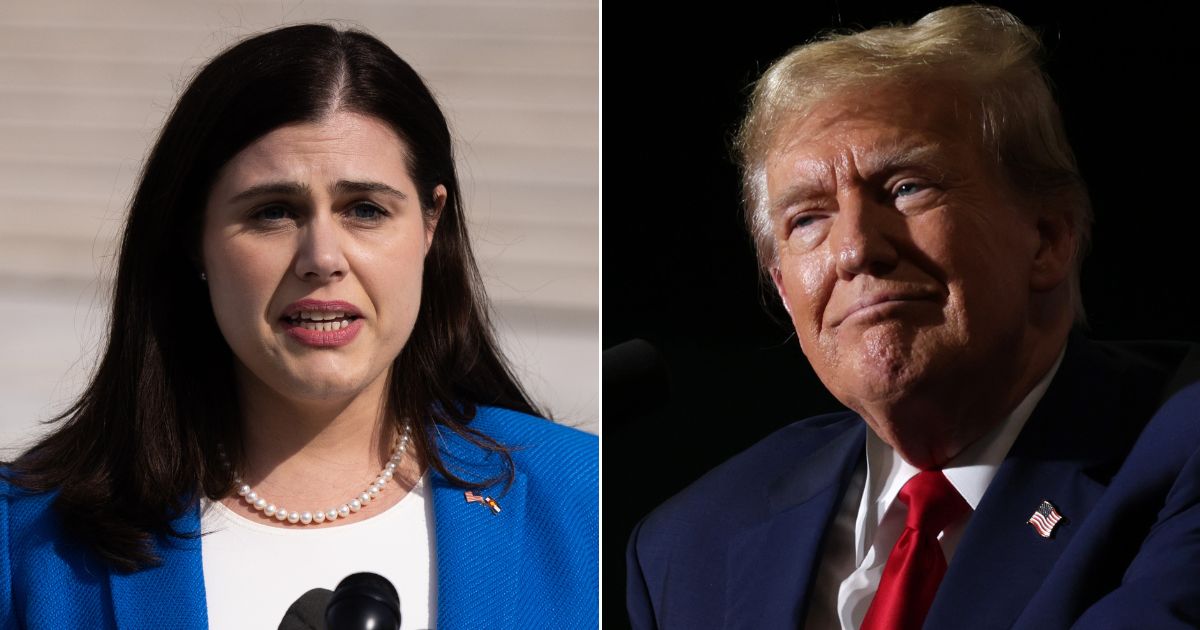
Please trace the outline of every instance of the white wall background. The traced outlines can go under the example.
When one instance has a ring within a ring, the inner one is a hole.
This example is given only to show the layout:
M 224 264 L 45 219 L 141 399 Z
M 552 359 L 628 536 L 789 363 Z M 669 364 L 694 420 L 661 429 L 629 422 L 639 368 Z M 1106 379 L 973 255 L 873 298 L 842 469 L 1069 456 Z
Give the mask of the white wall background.
M 237 0 L 182 3 L 147 0 L 56 0 L 52 2 L 5 2 L 0 15 L 0 321 L 7 322 L 0 335 L 0 456 L 10 456 L 39 429 L 38 423 L 62 409 L 86 384 L 105 327 L 116 240 L 141 162 L 186 80 L 207 58 L 246 35 L 286 23 L 333 20 L 365 28 L 386 42 L 423 75 L 439 97 L 459 140 L 460 171 L 477 255 L 497 311 L 503 344 L 533 394 L 560 421 L 597 432 L 599 411 L 598 267 L 598 0 L 497 1 L 471 0 L 306 2 L 301 0 Z

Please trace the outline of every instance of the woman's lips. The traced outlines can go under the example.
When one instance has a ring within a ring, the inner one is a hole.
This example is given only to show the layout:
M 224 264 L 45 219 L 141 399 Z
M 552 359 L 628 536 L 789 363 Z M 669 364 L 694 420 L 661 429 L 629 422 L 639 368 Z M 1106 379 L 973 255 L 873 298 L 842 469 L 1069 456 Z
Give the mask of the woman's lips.
M 303 299 L 289 305 L 284 310 L 282 316 L 286 318 L 294 318 L 303 312 L 313 312 L 328 313 L 339 312 L 349 316 L 361 317 L 362 313 L 356 306 L 348 302 L 340 300 L 328 301 L 309 299 Z
M 308 322 L 283 319 L 282 325 L 286 333 L 303 344 L 316 347 L 336 347 L 348 344 L 354 339 L 362 327 L 363 318 L 354 318 L 334 330 L 315 329 L 319 328 L 332 328 L 339 325 L 332 322 Z

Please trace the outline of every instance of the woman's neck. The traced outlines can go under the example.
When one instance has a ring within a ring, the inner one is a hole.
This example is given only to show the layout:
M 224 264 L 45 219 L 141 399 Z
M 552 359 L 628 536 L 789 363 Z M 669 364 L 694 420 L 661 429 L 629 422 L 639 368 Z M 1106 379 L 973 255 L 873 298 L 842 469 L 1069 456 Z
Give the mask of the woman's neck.
M 294 400 L 284 397 L 255 379 L 241 384 L 243 459 L 238 471 L 243 480 L 269 502 L 292 511 L 311 511 L 337 508 L 366 490 L 375 480 L 388 462 L 397 433 L 394 422 L 389 420 L 385 403 L 386 379 L 381 379 L 353 397 L 345 400 Z M 401 499 L 420 477 L 421 467 L 414 449 L 409 448 L 397 468 L 393 479 L 368 507 L 344 520 L 348 523 L 380 512 Z M 235 495 L 223 501 L 246 515 L 284 525 L 255 512 Z

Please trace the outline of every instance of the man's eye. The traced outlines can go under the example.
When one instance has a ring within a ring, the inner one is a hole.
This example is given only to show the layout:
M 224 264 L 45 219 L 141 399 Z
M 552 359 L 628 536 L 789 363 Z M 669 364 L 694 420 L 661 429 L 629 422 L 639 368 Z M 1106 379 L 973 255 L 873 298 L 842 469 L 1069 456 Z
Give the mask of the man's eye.
M 830 217 L 829 213 L 820 209 L 814 209 L 800 212 L 799 212 L 790 219 L 790 229 L 794 230 L 798 229 L 814 227 Z
M 894 195 L 898 197 L 903 197 L 918 193 L 926 187 L 916 182 L 905 182 L 898 185 L 894 190 Z

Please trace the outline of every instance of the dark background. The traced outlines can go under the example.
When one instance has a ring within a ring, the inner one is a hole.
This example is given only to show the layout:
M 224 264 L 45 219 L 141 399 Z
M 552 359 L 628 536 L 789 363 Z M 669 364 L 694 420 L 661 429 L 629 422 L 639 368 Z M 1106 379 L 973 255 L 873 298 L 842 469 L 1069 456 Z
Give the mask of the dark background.
M 662 352 L 670 384 L 658 409 L 622 406 L 622 390 L 604 377 L 603 627 L 624 628 L 624 549 L 632 526 L 651 509 L 714 466 L 791 421 L 839 408 L 810 370 L 775 299 L 761 290 L 751 244 L 741 224 L 738 177 L 730 156 L 729 139 L 742 114 L 749 85 L 774 59 L 823 30 L 914 20 L 943 4 L 839 2 L 790 3 L 787 11 L 752 2 L 731 3 L 719 14 L 691 8 L 685 19 L 610 8 L 605 17 L 604 83 L 603 348 L 634 338 L 648 339 Z M 1200 190 L 1197 162 L 1197 104 L 1183 95 L 1198 75 L 1200 33 L 1189 32 L 1198 15 L 1145 3 L 1122 3 L 1119 9 L 1101 9 L 1099 4 L 999 3 L 1040 32 L 1048 50 L 1048 68 L 1094 207 L 1093 246 L 1084 266 L 1083 288 L 1092 338 L 1168 338 L 1200 340 L 1195 275 L 1198 244 L 1193 227 Z

